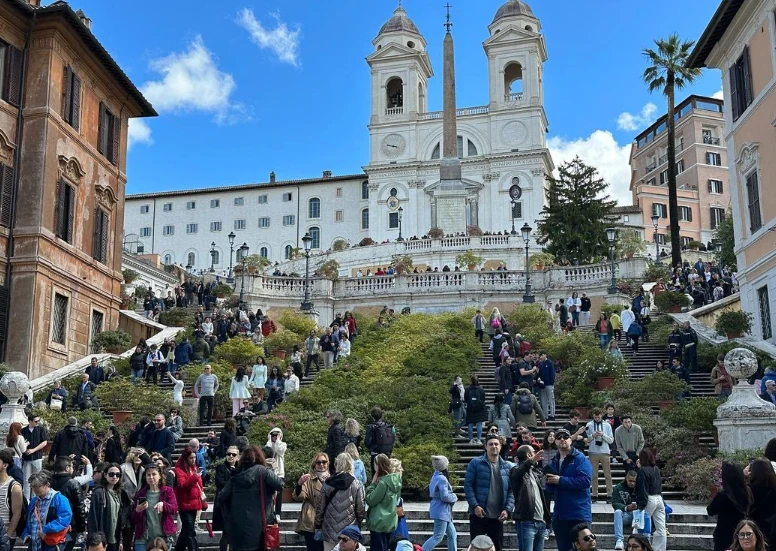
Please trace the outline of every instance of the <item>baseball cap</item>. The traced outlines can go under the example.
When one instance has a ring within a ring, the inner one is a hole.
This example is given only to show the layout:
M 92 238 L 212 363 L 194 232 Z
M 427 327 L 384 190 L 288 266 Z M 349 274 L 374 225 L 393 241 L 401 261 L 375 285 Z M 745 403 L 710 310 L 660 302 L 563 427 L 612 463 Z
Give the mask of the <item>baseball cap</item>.
M 568 430 L 562 428 L 557 430 L 555 434 L 556 438 L 570 438 L 570 434 Z

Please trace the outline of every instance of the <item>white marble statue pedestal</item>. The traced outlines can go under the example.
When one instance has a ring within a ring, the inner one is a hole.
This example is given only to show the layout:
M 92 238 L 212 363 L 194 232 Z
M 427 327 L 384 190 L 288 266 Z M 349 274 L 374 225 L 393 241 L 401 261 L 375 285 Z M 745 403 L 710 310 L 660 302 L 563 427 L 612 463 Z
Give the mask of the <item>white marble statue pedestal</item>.
M 30 388 L 29 381 L 27 375 L 21 372 L 8 372 L 0 380 L 0 390 L 8 399 L 8 403 L 2 406 L 2 411 L 0 411 L 0 436 L 4 442 L 9 430 L 10 425 L 15 422 L 19 422 L 24 426 L 28 425 L 27 416 L 24 411 L 25 406 L 19 403 L 20 399 L 25 395 Z

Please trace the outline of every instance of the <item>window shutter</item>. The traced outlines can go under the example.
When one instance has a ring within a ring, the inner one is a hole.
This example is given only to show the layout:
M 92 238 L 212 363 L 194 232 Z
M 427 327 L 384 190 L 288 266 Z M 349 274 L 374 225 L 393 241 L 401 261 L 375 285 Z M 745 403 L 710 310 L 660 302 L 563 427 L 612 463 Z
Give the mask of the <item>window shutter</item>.
M 687 220 L 688 222 L 692 222 L 692 209 L 688 207 L 687 210 L 687 216 L 688 214 Z
M 57 201 L 55 211 L 55 233 L 60 239 L 65 239 L 64 231 L 63 230 L 64 226 L 66 202 L 66 185 L 61 179 L 57 184 L 57 193 L 56 191 Z
M 109 215 L 101 210 L 101 240 L 100 244 L 101 248 L 101 258 L 103 263 L 107 264 L 107 260 L 109 231 Z
M 73 72 L 69 66 L 65 66 L 63 72 L 62 111 L 61 109 L 62 118 L 66 123 L 71 123 L 72 119 L 71 114 L 71 106 L 72 98 L 71 94 L 72 88 Z
M 116 116 L 111 116 L 112 146 L 110 160 L 114 165 L 118 165 L 119 161 L 120 128 L 121 129 L 120 119 Z
M 712 230 L 716 229 L 717 225 L 715 208 L 711 206 L 710 211 L 710 225 Z
M 75 75 L 72 76 L 71 115 L 70 125 L 78 132 L 80 128 L 80 106 L 81 84 L 81 80 Z
M 98 150 L 101 154 L 106 155 L 107 153 L 107 146 L 106 109 L 104 103 L 101 102 L 99 106 L 98 136 Z
M 0 342 L 4 342 L 6 340 L 7 332 L 7 314 L 10 297 L 9 288 L 8 286 L 0 286 Z
M 729 80 L 731 95 L 732 119 L 737 120 L 740 114 L 739 107 L 739 94 L 737 78 L 737 70 L 736 72 L 737 63 L 734 63 L 729 70 Z
M 8 72 L 6 97 L 8 102 L 15 106 L 19 107 L 21 98 L 21 84 L 23 56 L 23 52 L 17 48 L 8 45 Z
M 748 106 L 753 100 L 752 85 L 749 50 L 745 45 L 742 57 L 742 70 L 743 90 L 741 95 L 744 101 L 741 112 L 745 111 Z
M 712 180 L 708 180 L 708 192 L 711 193 L 712 191 Z
M 7 227 L 10 227 L 11 219 L 12 195 L 14 174 L 14 169 L 8 166 L 0 165 L 2 168 L 2 189 L 0 192 L 0 225 Z
M 67 202 L 68 210 L 66 224 L 66 241 L 72 244 L 73 242 L 74 208 L 75 204 L 75 190 L 70 185 L 64 184 L 66 188 Z
M 724 191 L 724 184 L 722 180 L 719 180 L 718 185 L 718 191 L 719 193 L 723 193 Z
M 100 208 L 95 208 L 94 213 L 93 238 L 93 258 L 99 261 L 101 260 L 100 254 L 101 240 L 101 225 L 102 221 L 100 216 L 101 212 Z

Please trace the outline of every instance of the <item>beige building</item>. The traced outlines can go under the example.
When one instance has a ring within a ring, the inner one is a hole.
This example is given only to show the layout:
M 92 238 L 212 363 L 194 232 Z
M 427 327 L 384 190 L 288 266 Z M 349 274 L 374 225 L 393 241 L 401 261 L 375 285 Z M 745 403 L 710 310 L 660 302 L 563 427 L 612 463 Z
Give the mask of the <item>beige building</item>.
M 721 69 L 725 104 L 731 107 L 725 112 L 725 136 L 728 158 L 732 160 L 729 175 L 736 244 L 735 249 L 743 310 L 754 314 L 753 336 L 774 343 L 772 312 L 776 306 L 776 234 L 770 232 L 776 228 L 776 80 L 776 0 L 724 0 L 700 38 L 688 61 L 689 66 Z
M 726 213 L 730 203 L 727 154 L 723 135 L 724 127 L 723 102 L 714 98 L 692 95 L 677 105 L 675 109 L 676 131 L 676 165 L 681 245 L 685 246 L 691 241 L 697 241 L 705 245 L 713 239 L 713 232 Z M 632 174 L 630 187 L 634 204 L 641 208 L 645 240 L 653 241 L 654 230 L 651 219 L 654 213 L 659 216 L 657 237 L 659 245 L 670 252 L 667 151 L 667 118 L 665 114 L 635 138 L 631 151 L 630 163 Z

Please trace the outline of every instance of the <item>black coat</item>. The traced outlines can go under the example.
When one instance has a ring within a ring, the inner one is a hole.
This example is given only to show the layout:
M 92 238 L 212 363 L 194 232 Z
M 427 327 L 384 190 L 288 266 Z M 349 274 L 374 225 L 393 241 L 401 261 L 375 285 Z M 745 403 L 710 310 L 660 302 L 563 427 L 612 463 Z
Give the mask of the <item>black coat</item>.
M 550 508 L 546 493 L 543 489 L 543 470 L 529 459 L 510 469 L 509 479 L 515 502 L 512 517 L 514 521 L 533 521 L 536 504 L 534 492 L 530 485 L 532 477 L 538 486 L 544 520 L 549 526 L 551 519 Z
M 327 433 L 327 440 L 324 452 L 328 454 L 329 458 L 336 459 L 337 455 L 343 452 L 346 444 L 345 439 L 345 433 L 339 422 L 335 421 L 329 427 Z
M 746 517 L 746 512 L 742 512 L 738 508 L 728 497 L 722 490 L 712 500 L 706 509 L 709 516 L 717 516 L 717 523 L 713 533 L 714 551 L 724 551 L 731 548 L 733 542 L 735 529 L 738 523 Z
M 215 500 L 217 504 L 219 494 L 237 471 L 237 467 L 231 467 L 225 462 L 217 465 L 215 472 L 215 481 L 216 489 Z M 223 513 L 223 507 L 217 505 L 213 510 L 213 529 L 217 531 L 223 531 L 225 527 L 225 521 Z
M 485 400 L 486 398 L 484 390 L 478 385 L 471 385 L 465 389 L 464 400 L 466 407 L 466 424 L 486 422 L 488 418 L 488 409 Z M 479 404 L 480 409 L 476 411 L 476 404 Z
M 79 484 L 74 480 L 72 475 L 65 473 L 58 473 L 53 475 L 51 487 L 54 490 L 59 492 L 68 499 L 72 512 L 72 518 L 71 525 L 74 532 L 78 533 L 86 531 L 86 507 L 84 495 Z
M 124 455 L 122 449 L 120 440 L 113 437 L 106 440 L 104 456 L 104 461 L 110 463 L 115 463 L 120 464 L 124 462 Z
M 99 486 L 92 492 L 87 522 L 88 532 L 91 533 L 98 531 L 105 532 L 105 528 L 109 525 L 110 508 L 107 502 L 106 488 Z M 121 542 L 121 531 L 125 528 L 130 526 L 130 514 L 132 502 L 125 490 L 119 486 L 117 486 L 120 493 L 120 506 L 116 528 L 115 536 L 117 542 Z
M 753 503 L 749 513 L 749 518 L 755 521 L 764 534 L 768 543 L 771 548 L 776 544 L 776 489 L 750 486 L 753 494 Z
M 88 456 L 90 451 L 88 445 L 87 438 L 82 429 L 76 426 L 69 425 L 56 433 L 49 455 L 49 459 L 52 463 L 57 457 L 75 455 L 74 464 L 80 465 L 81 461 L 81 456 Z
M 255 551 L 260 548 L 260 542 L 263 535 L 264 517 L 269 525 L 275 522 L 274 508 L 272 498 L 274 493 L 282 490 L 283 482 L 272 470 L 260 465 L 255 465 L 247 469 L 235 473 L 218 496 L 217 501 L 218 508 L 224 508 L 222 513 L 227 520 L 227 529 L 230 535 L 230 540 L 232 547 L 235 551 Z M 261 485 L 264 486 L 264 500 L 261 504 Z M 261 513 L 264 506 L 264 514 Z

